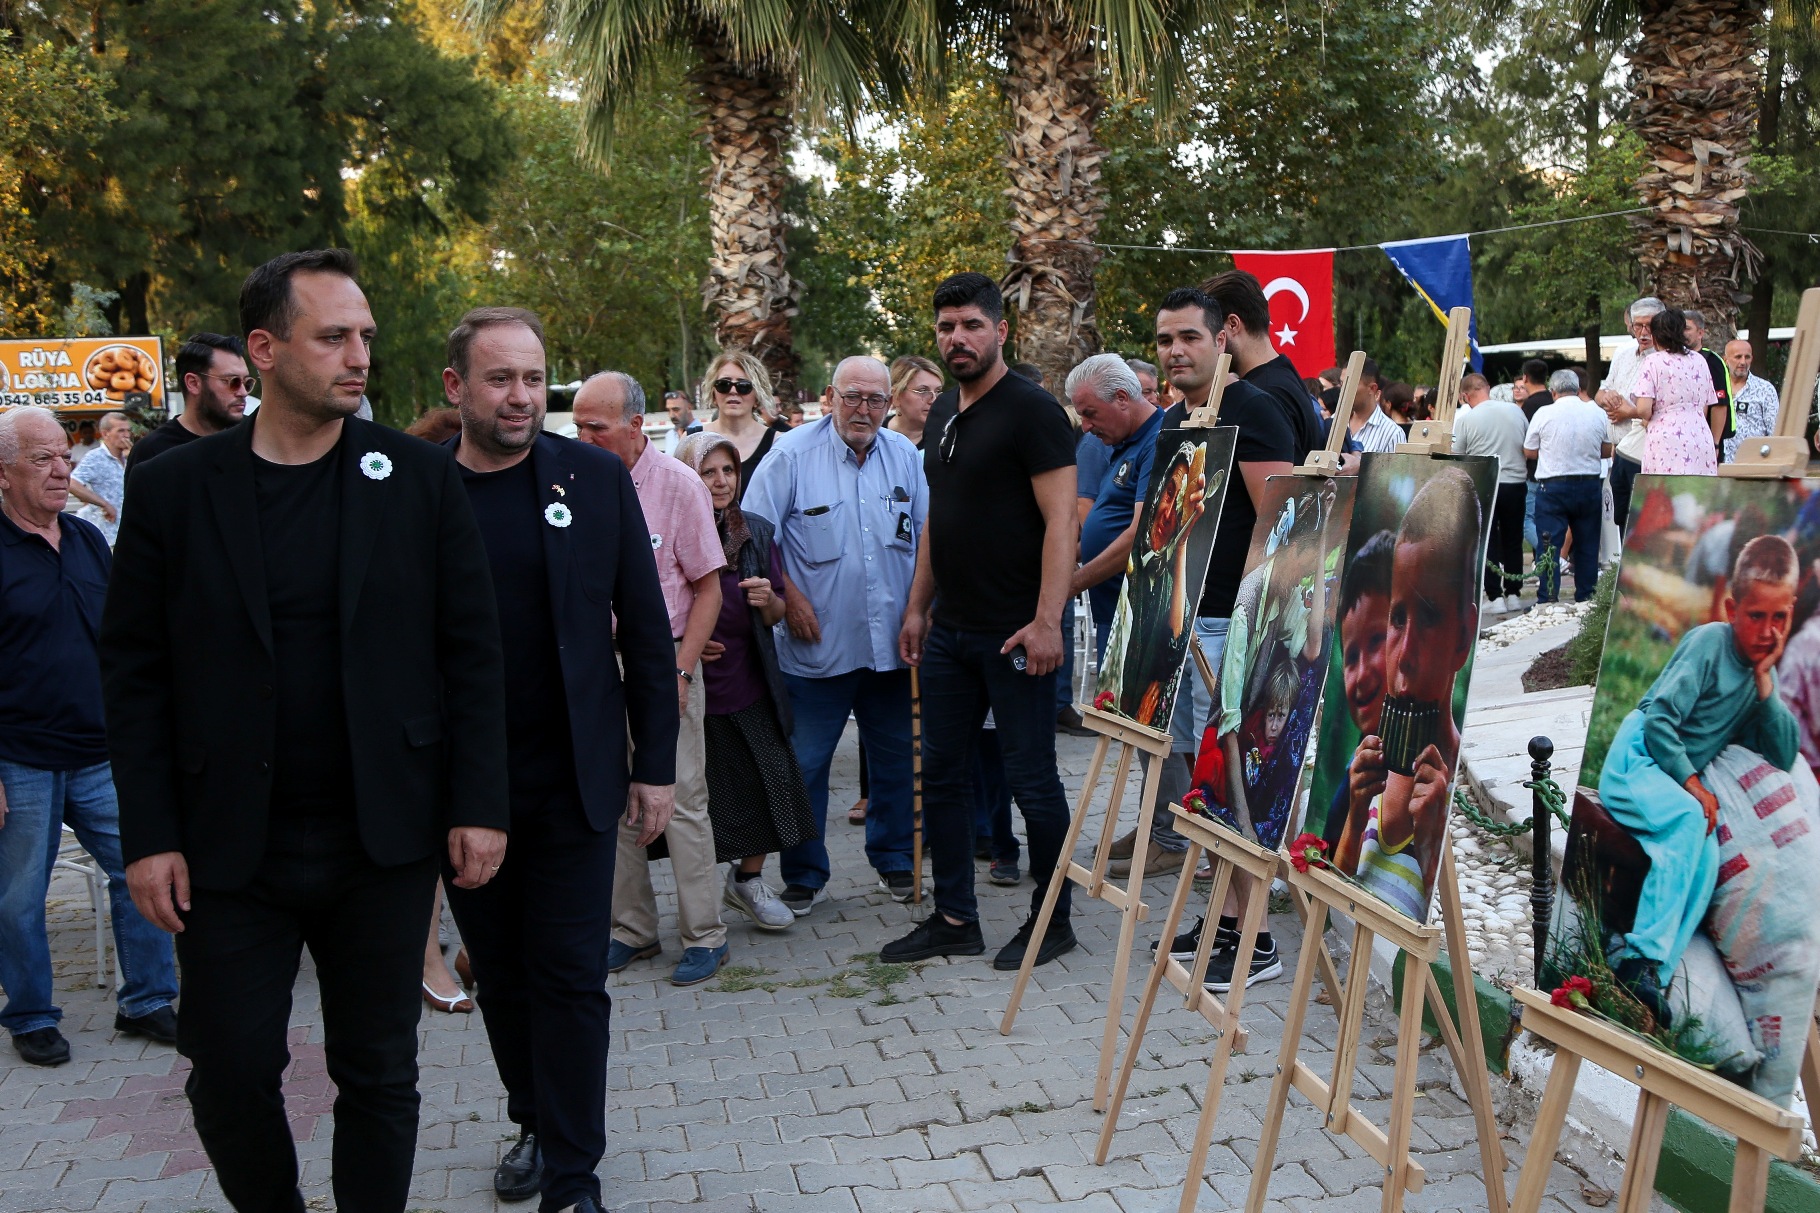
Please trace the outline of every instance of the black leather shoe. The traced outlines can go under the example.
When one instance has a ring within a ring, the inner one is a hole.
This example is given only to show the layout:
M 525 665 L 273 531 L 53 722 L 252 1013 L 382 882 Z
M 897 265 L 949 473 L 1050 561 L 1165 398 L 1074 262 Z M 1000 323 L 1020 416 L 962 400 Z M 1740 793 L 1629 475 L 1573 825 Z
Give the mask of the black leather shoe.
M 12 1038 L 15 1049 L 23 1060 L 34 1065 L 50 1067 L 67 1063 L 71 1057 L 70 1045 L 55 1026 L 48 1026 L 30 1032 L 15 1034 Z
M 173 1045 L 177 1044 L 177 1017 L 174 1008 L 168 1005 L 142 1016 L 130 1017 L 117 1012 L 114 1024 L 116 1032 L 142 1037 L 159 1043 Z
M 566 1213 L 604 1213 L 603 1206 L 591 1196 L 583 1196 L 575 1203 L 567 1208 Z
M 538 1195 L 543 1167 L 540 1144 L 535 1133 L 525 1132 L 496 1168 L 494 1182 L 496 1194 L 504 1201 L 525 1200 Z

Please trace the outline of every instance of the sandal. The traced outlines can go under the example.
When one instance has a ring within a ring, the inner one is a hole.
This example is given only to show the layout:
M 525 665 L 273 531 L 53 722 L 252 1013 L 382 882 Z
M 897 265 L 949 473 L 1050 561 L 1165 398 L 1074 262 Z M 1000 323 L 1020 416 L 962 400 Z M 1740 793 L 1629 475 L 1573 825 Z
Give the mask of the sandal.
M 426 983 L 422 983 L 422 997 L 425 1004 L 440 1012 L 466 1014 L 475 1011 L 475 1004 L 465 993 L 450 997 L 440 995 Z
M 863 825 L 866 821 L 869 799 L 862 798 L 855 803 L 848 813 L 847 818 L 850 825 Z

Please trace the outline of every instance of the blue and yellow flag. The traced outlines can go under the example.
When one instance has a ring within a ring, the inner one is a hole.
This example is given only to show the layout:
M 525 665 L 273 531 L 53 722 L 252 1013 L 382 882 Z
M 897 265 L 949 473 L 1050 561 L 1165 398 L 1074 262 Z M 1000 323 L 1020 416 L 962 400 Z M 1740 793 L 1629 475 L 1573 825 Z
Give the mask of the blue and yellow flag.
M 1446 326 L 1450 309 L 1457 306 L 1473 307 L 1473 287 L 1468 236 L 1462 234 L 1388 243 L 1379 246 L 1430 307 L 1440 323 Z M 1482 357 L 1478 348 L 1476 308 L 1470 327 L 1471 346 L 1470 361 L 1474 370 L 1482 370 Z

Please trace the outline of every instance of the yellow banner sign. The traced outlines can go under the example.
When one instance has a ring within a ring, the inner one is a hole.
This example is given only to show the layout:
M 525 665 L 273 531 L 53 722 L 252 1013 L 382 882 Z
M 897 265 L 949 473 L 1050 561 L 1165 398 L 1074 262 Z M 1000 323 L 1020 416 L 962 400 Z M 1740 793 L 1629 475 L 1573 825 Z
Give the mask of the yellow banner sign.
M 0 340 L 0 408 L 35 405 L 62 411 L 97 411 L 137 404 L 153 409 L 163 409 L 165 400 L 161 339 L 156 337 L 110 337 L 37 340 Z M 134 393 L 143 393 L 150 399 L 139 399 Z

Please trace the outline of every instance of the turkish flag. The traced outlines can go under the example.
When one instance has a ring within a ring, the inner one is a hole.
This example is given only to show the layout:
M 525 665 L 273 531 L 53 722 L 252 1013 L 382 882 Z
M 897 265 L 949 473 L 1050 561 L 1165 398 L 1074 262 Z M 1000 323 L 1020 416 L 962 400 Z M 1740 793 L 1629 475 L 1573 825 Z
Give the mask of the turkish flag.
M 1333 281 L 1333 249 L 1286 252 L 1233 252 L 1236 268 L 1253 274 L 1262 286 L 1270 309 L 1272 346 L 1289 358 L 1303 377 L 1313 377 L 1335 365 Z

